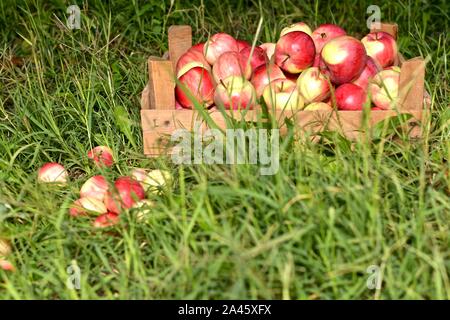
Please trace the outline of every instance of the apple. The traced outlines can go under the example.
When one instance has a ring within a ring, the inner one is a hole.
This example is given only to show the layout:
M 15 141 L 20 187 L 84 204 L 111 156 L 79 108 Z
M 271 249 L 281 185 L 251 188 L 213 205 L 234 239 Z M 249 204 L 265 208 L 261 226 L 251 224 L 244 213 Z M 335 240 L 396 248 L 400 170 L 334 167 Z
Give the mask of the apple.
M 307 34 L 311 36 L 312 35 L 312 31 L 311 29 L 306 23 L 302 22 L 298 22 L 298 23 L 291 24 L 290 26 L 283 28 L 280 34 L 280 38 L 281 37 L 290 32 L 299 31 L 305 32 Z
M 222 106 L 226 109 L 232 109 L 236 110 L 245 109 L 252 109 L 256 104 L 256 94 L 255 89 L 251 83 L 247 80 L 241 77 L 237 76 L 230 76 L 222 81 L 217 86 L 215 92 L 214 99 L 216 106 Z
M 328 104 L 324 102 L 314 102 L 312 103 L 311 103 L 304 108 L 304 111 L 308 111 L 323 110 L 330 111 L 334 109 Z
M 298 94 L 297 86 L 295 82 L 287 79 L 277 79 L 269 83 L 264 90 L 263 94 L 263 98 L 266 104 L 269 109 L 288 110 L 299 110 L 303 109 L 304 103 L 303 98 Z
M 383 68 L 393 65 L 396 60 L 398 53 L 397 45 L 395 40 L 389 33 L 378 31 L 380 32 L 372 32 L 365 36 L 361 41 L 367 51 L 367 55 L 373 58 Z
M 112 226 L 117 224 L 120 220 L 118 214 L 111 212 L 107 212 L 97 217 L 93 223 L 94 228 L 104 228 Z
M 280 68 L 274 64 L 270 63 L 267 65 L 263 65 L 255 69 L 251 78 L 251 82 L 255 88 L 258 99 L 263 93 L 263 91 L 268 84 L 272 81 L 278 79 L 286 79 L 286 77 Z
M 0 260 L 0 269 L 4 270 L 5 271 L 9 271 L 13 272 L 15 271 L 15 267 L 12 264 L 12 263 L 7 260 L 1 259 Z
M 156 169 L 148 171 L 148 170 L 140 168 L 135 168 L 131 173 L 132 178 L 139 182 L 145 191 L 149 190 L 152 192 L 157 192 L 159 188 L 161 188 L 171 183 L 172 179 L 171 175 L 168 171 Z
M 102 201 L 103 201 L 105 195 L 109 188 L 108 183 L 104 176 L 100 175 L 95 175 L 87 180 L 82 186 L 80 190 L 80 197 L 85 197 L 89 196 L 94 197 Z
M 204 45 L 204 55 L 209 64 L 214 65 L 219 56 L 228 51 L 234 51 L 238 52 L 239 50 L 238 44 L 236 40 L 231 36 L 225 33 L 217 33 L 212 36 Z
M 202 52 L 195 50 L 190 49 L 180 57 L 177 63 L 176 67 L 176 71 L 177 79 L 183 75 L 188 71 L 195 67 L 200 67 L 204 68 L 209 71 L 211 70 L 209 63 L 206 60 Z
M 176 110 L 180 110 L 184 109 L 182 105 L 179 103 L 177 99 L 176 98 L 175 104 L 175 108 Z
M 337 105 L 339 110 L 347 110 L 351 111 L 356 110 L 362 110 L 365 103 L 370 103 L 366 91 L 357 85 L 350 83 L 346 83 L 339 86 L 335 91 L 335 96 Z
M 360 41 L 355 38 L 348 36 L 341 36 L 331 40 L 327 43 L 326 43 L 321 52 L 320 67 L 321 71 L 330 78 L 331 81 L 336 85 L 347 83 L 357 79 L 365 67 L 367 59 L 367 55 L 364 47 Z
M 68 178 L 68 174 L 64 167 L 61 165 L 57 163 L 51 162 L 53 163 L 46 163 L 39 169 L 38 174 L 38 181 L 44 183 L 53 183 L 62 185 L 67 183 Z
M 103 201 L 99 199 L 92 196 L 87 196 L 80 198 L 77 200 L 75 200 L 70 209 L 69 212 L 72 216 L 83 215 L 90 212 L 95 213 L 101 214 L 107 212 L 106 206 L 105 205 Z
M 317 55 L 318 54 L 319 54 L 326 43 L 335 38 L 338 37 L 346 35 L 346 31 L 340 27 L 336 25 L 332 24 L 323 24 L 313 31 L 311 35 L 315 45 Z
M 199 43 L 191 47 L 188 51 L 195 51 L 201 53 L 203 55 L 205 43 Z
M 273 56 L 275 51 L 276 45 L 275 43 L 264 43 L 259 46 L 259 47 L 263 49 L 265 52 L 269 60 L 271 60 Z
M 247 58 L 243 55 L 237 52 L 230 51 L 224 53 L 220 56 L 218 58 L 213 66 L 212 74 L 217 84 L 222 80 L 230 76 L 240 76 L 245 78 L 250 79 L 252 72 L 251 64 L 247 63 Z
M 367 90 L 368 85 L 369 83 L 372 79 L 381 69 L 381 68 L 375 60 L 369 56 L 368 56 L 367 60 L 366 65 L 358 78 L 351 83 L 353 83 L 359 86 L 365 90 Z
M 143 188 L 139 182 L 130 177 L 119 177 L 114 184 L 114 190 L 107 193 L 104 200 L 108 211 L 116 213 L 120 213 L 122 208 L 130 209 L 134 204 L 134 203 L 145 198 L 145 192 Z
M 141 222 L 142 221 L 151 214 L 151 209 L 155 207 L 155 203 L 147 199 L 145 199 L 138 202 L 133 205 L 133 208 L 137 210 L 136 216 L 136 220 Z
M 244 40 L 236 40 L 238 48 L 238 52 L 242 52 L 241 51 L 246 48 L 251 47 L 251 44 L 248 42 Z
M 373 79 L 369 86 L 369 90 L 371 95 L 371 99 L 375 106 L 384 110 L 393 108 L 397 102 L 398 97 L 400 74 L 400 67 L 394 67 L 387 70 L 383 70 L 376 74 Z
M 307 69 L 301 73 L 297 80 L 297 85 L 299 92 L 304 98 L 306 103 L 317 102 L 323 101 L 328 97 L 330 92 L 330 88 L 329 79 L 320 72 L 319 68 L 315 67 L 312 67 Z
M 214 85 L 215 87 L 214 81 L 210 73 L 205 69 L 201 67 L 194 67 L 181 76 L 178 80 L 175 90 L 176 100 L 185 108 L 193 109 L 195 103 L 206 106 L 213 104 Z M 190 96 L 192 96 L 192 101 Z
M 320 54 L 316 53 L 314 61 L 312 66 L 315 67 L 319 67 L 320 65 L 320 61 L 321 57 Z
M 262 48 L 258 47 L 254 47 L 253 53 L 252 54 L 250 58 L 251 51 L 252 47 L 247 47 L 240 51 L 240 53 L 245 59 L 247 63 L 248 59 L 250 59 L 251 70 L 252 69 L 253 70 L 259 67 L 259 66 L 267 64 L 269 60 L 267 56 L 265 51 Z
M 105 146 L 96 146 L 87 153 L 88 158 L 94 161 L 95 165 L 98 167 L 110 167 L 114 164 L 113 154 L 112 150 L 109 147 Z
M 314 43 L 311 37 L 303 31 L 294 31 L 288 33 L 280 38 L 276 45 L 275 52 L 275 63 L 282 69 L 290 73 L 296 74 L 311 66 L 314 62 L 315 54 L 316 53 Z
M 371 110 L 376 111 L 380 111 L 384 110 L 384 109 L 374 106 L 371 108 Z

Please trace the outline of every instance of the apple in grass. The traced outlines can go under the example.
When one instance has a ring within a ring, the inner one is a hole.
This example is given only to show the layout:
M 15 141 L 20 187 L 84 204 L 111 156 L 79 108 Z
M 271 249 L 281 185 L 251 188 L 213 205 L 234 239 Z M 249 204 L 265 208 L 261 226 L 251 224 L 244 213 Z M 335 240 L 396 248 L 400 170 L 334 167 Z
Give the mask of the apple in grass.
M 367 51 L 367 55 L 371 57 L 383 68 L 391 66 L 395 63 L 398 52 L 397 45 L 395 40 L 389 33 L 378 31 L 380 32 L 372 32 L 365 36 L 361 41 Z
M 51 163 L 46 163 L 39 169 L 38 174 L 38 181 L 44 183 L 52 183 L 62 185 L 66 184 L 68 179 L 68 174 L 64 167 L 60 164 L 53 162 Z
M 252 48 L 251 47 L 247 47 L 240 51 L 240 54 L 244 57 L 246 61 L 250 60 L 250 64 L 253 71 L 254 70 L 260 66 L 263 65 L 267 64 L 269 60 L 266 53 L 262 48 L 258 47 L 254 47 L 253 53 L 251 52 Z
M 214 88 L 214 81 L 210 73 L 205 68 L 199 67 L 194 67 L 178 78 L 177 84 L 175 90 L 176 100 L 185 108 L 192 109 L 196 103 L 206 106 L 210 106 L 213 102 Z
M 231 51 L 239 52 L 238 42 L 231 36 L 225 33 L 217 33 L 212 36 L 204 45 L 204 55 L 209 64 L 214 65 L 219 56 L 226 52 Z
M 219 83 L 216 88 L 214 97 L 214 101 L 217 106 L 222 106 L 226 109 L 240 110 L 245 109 L 253 109 L 256 104 L 256 93 L 255 89 L 251 83 L 247 80 L 242 77 L 238 76 L 230 76 Z
M 370 104 L 370 100 L 365 90 L 358 86 L 352 83 L 346 83 L 339 86 L 335 91 L 335 97 L 337 106 L 339 110 L 347 110 L 349 111 L 362 110 L 365 104 Z
M 290 26 L 283 28 L 280 34 L 280 38 L 281 37 L 290 32 L 299 31 L 305 32 L 307 34 L 311 36 L 312 35 L 312 31 L 311 29 L 306 23 L 302 22 L 298 22 L 296 23 L 290 25 Z
M 145 198 L 145 192 L 143 188 L 139 182 L 130 177 L 119 177 L 114 184 L 114 190 L 110 191 L 106 194 L 104 202 L 108 211 L 119 214 L 123 209 L 128 209 L 132 207 L 135 203 Z
M 328 76 L 333 84 L 338 85 L 351 82 L 358 78 L 366 65 L 367 59 L 367 55 L 364 47 L 360 41 L 355 38 L 348 36 L 342 36 L 333 39 L 326 43 L 321 52 L 320 67 L 321 72 Z
M 381 71 L 375 75 L 372 81 L 369 85 L 369 90 L 371 95 L 371 99 L 375 106 L 381 109 L 385 110 L 394 108 L 397 102 L 398 98 L 399 85 L 400 77 L 400 67 L 393 67 L 386 70 Z
M 322 24 L 316 29 L 312 32 L 311 36 L 314 42 L 316 50 L 316 53 L 319 54 L 326 43 L 335 38 L 346 35 L 346 31 L 340 27 L 336 25 L 332 24 Z
M 176 65 L 176 74 L 178 78 L 185 74 L 186 72 L 195 67 L 201 67 L 209 71 L 211 71 L 210 65 L 206 60 L 202 52 L 195 50 L 191 48 L 180 57 Z
M 365 90 L 367 90 L 368 85 L 369 83 L 376 74 L 380 71 L 381 71 L 381 68 L 375 60 L 369 56 L 368 56 L 367 60 L 366 65 L 358 78 L 351 83 L 353 83 L 359 86 Z
M 102 201 L 109 188 L 108 182 L 107 181 L 104 176 L 100 175 L 95 175 L 87 180 L 82 186 L 80 190 L 80 196 L 81 198 L 90 196 L 98 199 Z
M 285 71 L 293 74 L 297 74 L 311 66 L 314 62 L 316 52 L 313 40 L 309 35 L 301 31 L 294 31 L 286 34 L 280 38 L 276 45 L 274 56 L 275 58 L 275 62 L 279 67 Z
M 216 62 L 213 66 L 212 74 L 217 84 L 222 80 L 231 76 L 240 76 L 246 79 L 250 79 L 252 73 L 252 69 L 250 63 L 247 63 L 247 60 L 245 56 L 237 52 L 230 51 L 224 53 L 220 56 L 218 58 Z
M 286 79 L 286 77 L 282 70 L 276 65 L 272 63 L 268 63 L 270 64 L 260 66 L 254 70 L 251 80 L 251 82 L 256 90 L 256 94 L 258 98 L 262 95 L 265 88 L 271 81 L 278 79 Z
M 312 67 L 307 69 L 301 73 L 297 80 L 297 86 L 300 93 L 304 98 L 306 103 L 319 102 L 325 100 L 329 96 L 330 92 L 330 86 L 329 79 L 324 75 L 320 71 L 318 67 Z
M 162 188 L 171 183 L 172 179 L 172 175 L 168 171 L 164 170 L 156 169 L 148 171 L 148 170 L 140 168 L 135 168 L 131 173 L 131 177 L 140 183 L 145 191 L 149 190 L 154 193 L 158 192 L 160 188 Z
M 69 210 L 69 214 L 74 217 L 79 216 L 86 215 L 90 213 L 101 214 L 106 213 L 107 209 L 103 201 L 96 198 L 92 196 L 85 196 L 74 201 L 71 206 Z
M 105 228 L 113 226 L 119 223 L 120 219 L 119 215 L 115 213 L 111 212 L 107 212 L 97 217 L 93 223 L 94 228 Z
M 271 60 L 273 56 L 275 51 L 276 45 L 275 43 L 264 43 L 259 46 L 259 47 L 264 50 L 269 60 Z
M 105 146 L 96 146 L 87 153 L 88 158 L 94 161 L 95 165 L 98 167 L 110 167 L 114 164 L 113 154 L 112 150 L 109 147 Z
M 263 94 L 263 98 L 266 104 L 269 109 L 288 110 L 299 110 L 303 109 L 304 104 L 304 100 L 299 94 L 296 83 L 288 79 L 277 79 L 269 83 L 264 90 Z

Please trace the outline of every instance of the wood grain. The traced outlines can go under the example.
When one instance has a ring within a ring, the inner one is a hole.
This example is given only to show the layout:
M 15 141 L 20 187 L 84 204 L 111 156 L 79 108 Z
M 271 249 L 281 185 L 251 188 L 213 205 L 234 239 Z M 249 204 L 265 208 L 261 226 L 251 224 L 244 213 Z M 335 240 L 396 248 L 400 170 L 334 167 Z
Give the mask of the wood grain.
M 192 47 L 192 30 L 190 26 L 186 25 L 176 25 L 169 27 L 168 33 L 169 51 L 169 56 L 173 66 L 173 70 L 176 70 L 176 65 L 181 55 L 183 55 L 188 49 Z
M 148 102 L 149 109 L 175 109 L 175 97 L 174 92 L 175 84 L 172 63 L 167 60 L 157 59 L 151 56 L 148 60 L 149 84 L 148 82 L 149 90 Z
M 403 110 L 422 110 L 424 103 L 424 92 L 425 66 L 425 62 L 423 58 L 418 57 L 409 60 L 402 63 L 401 70 L 399 88 L 399 107 Z

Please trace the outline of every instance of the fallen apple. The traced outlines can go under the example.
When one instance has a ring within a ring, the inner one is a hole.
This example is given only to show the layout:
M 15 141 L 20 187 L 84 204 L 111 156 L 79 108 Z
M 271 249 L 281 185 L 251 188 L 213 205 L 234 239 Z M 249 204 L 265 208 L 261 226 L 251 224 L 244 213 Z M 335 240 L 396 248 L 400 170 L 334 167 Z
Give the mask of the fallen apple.
M 151 201 L 147 199 L 145 199 L 138 202 L 133 205 L 133 209 L 136 209 L 136 220 L 140 222 L 145 220 L 151 214 L 152 208 L 156 205 Z
M 149 190 L 154 193 L 159 191 L 159 190 L 172 182 L 172 177 L 169 171 L 156 169 L 148 171 L 148 170 L 140 168 L 135 168 L 131 173 L 132 178 L 139 182 L 142 186 L 145 191 Z
M 143 188 L 139 182 L 130 177 L 119 177 L 114 184 L 114 190 L 107 192 L 104 201 L 106 205 L 107 210 L 119 214 L 124 208 L 128 209 L 132 207 L 136 202 L 145 198 L 145 192 Z
M 226 109 L 232 109 L 236 110 L 247 109 L 253 109 L 256 104 L 256 93 L 254 88 L 252 84 L 247 80 L 241 77 L 237 76 L 230 76 L 219 83 L 216 88 L 214 97 L 214 101 L 217 106 L 222 106 Z
M 250 79 L 252 73 L 252 69 L 251 65 L 247 62 L 247 58 L 243 55 L 237 52 L 230 51 L 222 54 L 218 58 L 213 66 L 212 73 L 215 81 L 218 83 L 228 77 L 233 76 L 238 76 L 243 77 L 246 79 Z
M 238 52 L 239 50 L 238 44 L 236 40 L 231 36 L 225 33 L 217 33 L 212 36 L 204 45 L 204 55 L 209 64 L 214 65 L 219 56 L 228 51 L 234 51 Z
M 95 175 L 87 180 L 82 186 L 80 190 L 80 197 L 88 197 L 88 196 L 96 198 L 102 201 L 103 201 L 105 195 L 109 188 L 108 183 L 104 176 L 100 175 Z
M 290 111 L 303 109 L 304 103 L 303 98 L 298 94 L 297 86 L 295 82 L 287 79 L 278 79 L 269 83 L 264 90 L 263 97 L 266 104 L 270 111 L 271 109 L 284 110 L 290 110 Z
M 375 106 L 385 110 L 395 108 L 398 101 L 398 96 L 400 76 L 400 67 L 392 67 L 392 68 L 385 70 L 380 71 L 379 73 L 375 75 L 372 81 L 369 85 L 369 90 L 371 94 L 371 99 Z
M 67 183 L 68 178 L 68 174 L 64 167 L 62 165 L 52 162 L 54 163 L 46 163 L 39 169 L 38 174 L 38 181 L 44 183 L 51 183 L 58 184 L 62 185 Z
M 294 31 L 286 34 L 279 39 L 276 45 L 275 52 L 275 62 L 281 69 L 294 74 L 299 73 L 311 66 L 314 62 L 316 52 L 313 40 L 309 35 L 301 31 Z
M 94 161 L 95 165 L 98 167 L 110 167 L 114 164 L 113 154 L 112 150 L 109 147 L 105 146 L 96 146 L 87 153 L 88 158 Z
M 120 219 L 120 217 L 115 213 L 111 212 L 107 212 L 97 217 L 93 223 L 94 228 L 105 228 L 113 226 L 119 223 Z
M 262 95 L 265 88 L 271 81 L 278 79 L 286 79 L 286 77 L 280 68 L 276 65 L 272 63 L 267 64 L 269 65 L 263 65 L 255 69 L 252 76 L 251 81 L 256 91 L 256 94 L 258 98 Z
M 205 69 L 201 67 L 194 67 L 181 76 L 178 80 L 175 90 L 176 99 L 184 108 L 193 109 L 196 103 L 205 106 L 209 106 L 213 103 L 214 87 L 215 86 L 214 81 L 210 73 Z
M 366 93 L 366 91 L 357 85 L 350 83 L 345 83 L 338 87 L 335 91 L 335 95 L 337 106 L 339 110 L 346 110 L 351 111 L 358 110 L 362 110 L 364 105 L 370 103 L 370 101 Z
M 91 196 L 86 196 L 75 200 L 69 210 L 69 214 L 74 217 L 82 215 L 86 215 L 90 213 L 101 214 L 107 212 L 107 209 L 103 201 Z
M 389 34 L 385 32 L 372 32 L 365 36 L 361 41 L 365 48 L 368 56 L 372 57 L 382 68 L 388 67 L 393 65 L 396 60 L 398 53 L 397 45 L 395 39 Z
M 297 80 L 297 84 L 298 90 L 305 100 L 305 103 L 318 102 L 325 100 L 329 96 L 330 92 L 330 88 L 329 79 L 320 72 L 319 68 L 315 67 L 312 67 L 307 69 L 301 73 Z
M 9 271 L 14 272 L 15 270 L 15 268 L 12 264 L 12 263 L 7 260 L 0 259 L 0 269 L 4 270 L 5 271 Z

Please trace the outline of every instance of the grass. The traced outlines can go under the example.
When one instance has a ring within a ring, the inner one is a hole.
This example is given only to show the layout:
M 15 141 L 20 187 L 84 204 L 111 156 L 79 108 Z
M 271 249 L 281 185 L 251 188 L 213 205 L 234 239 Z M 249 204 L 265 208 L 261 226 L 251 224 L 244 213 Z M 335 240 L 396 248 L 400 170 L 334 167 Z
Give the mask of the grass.
M 396 21 L 400 28 L 399 46 L 404 57 L 429 56 L 425 86 L 431 97 L 431 117 L 424 125 L 424 137 L 418 141 L 390 139 L 389 133 L 369 142 L 351 143 L 336 135 L 330 135 L 320 144 L 286 138 L 280 153 L 280 170 L 275 176 L 260 176 L 258 166 L 240 166 L 175 165 L 166 159 L 148 159 L 143 156 L 139 112 L 139 95 L 146 83 L 146 57 L 161 54 L 167 49 L 166 29 L 170 24 L 191 24 L 195 41 L 204 41 L 211 32 L 224 31 L 251 41 L 260 17 L 264 17 L 261 41 L 275 41 L 282 27 L 294 21 L 305 21 L 313 27 L 325 22 L 339 23 L 352 35 L 363 36 L 366 32 L 366 9 L 370 1 L 246 1 L 242 0 L 180 1 L 94 1 L 0 1 L 0 200 L 0 235 L 11 240 L 13 252 L 9 259 L 16 267 L 16 273 L 0 271 L 0 297 L 4 299 L 130 299 L 139 298 L 162 299 L 182 298 L 265 299 L 450 299 L 450 245 L 449 231 L 450 211 L 449 68 L 449 3 L 445 1 L 379 1 L 383 21 Z M 80 186 L 88 177 L 98 172 L 86 158 L 86 150 L 96 145 L 107 145 L 114 149 L 117 162 L 113 169 L 104 173 L 112 179 L 134 167 L 167 168 L 175 180 L 162 195 L 148 195 L 157 205 L 144 223 L 138 223 L 132 212 L 122 216 L 121 224 L 107 231 L 92 230 L 90 221 L 70 219 L 66 208 L 76 197 Z M 36 171 L 46 161 L 59 161 L 69 169 L 71 180 L 68 189 L 36 184 Z M 65 28 L 66 7 L 76 2 L 82 9 L 81 30 L 70 31 Z M 67 268 L 74 259 L 81 270 L 81 291 L 66 288 Z M 379 265 L 383 282 L 380 290 L 367 289 L 367 267 Z

